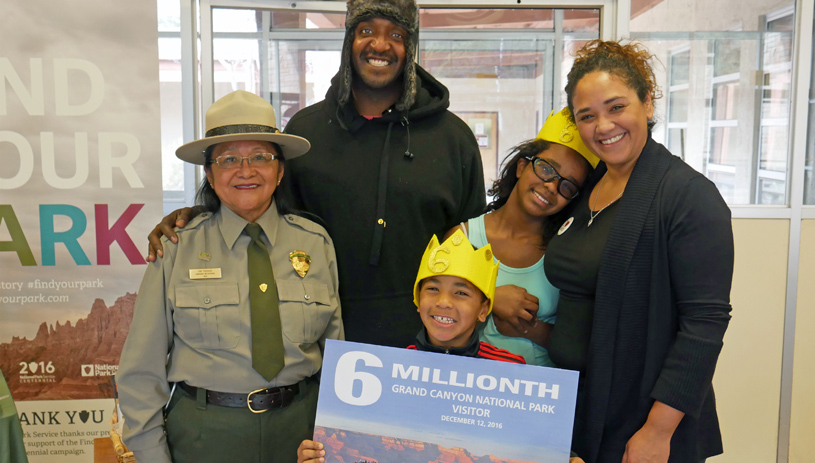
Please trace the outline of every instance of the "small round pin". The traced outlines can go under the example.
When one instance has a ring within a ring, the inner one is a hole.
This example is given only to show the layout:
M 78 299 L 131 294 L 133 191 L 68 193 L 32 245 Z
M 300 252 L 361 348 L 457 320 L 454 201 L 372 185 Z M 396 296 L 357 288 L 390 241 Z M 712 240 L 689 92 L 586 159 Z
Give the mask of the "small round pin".
M 571 217 L 565 221 L 558 231 L 558 235 L 562 235 L 563 233 L 567 231 L 574 221 L 574 217 Z

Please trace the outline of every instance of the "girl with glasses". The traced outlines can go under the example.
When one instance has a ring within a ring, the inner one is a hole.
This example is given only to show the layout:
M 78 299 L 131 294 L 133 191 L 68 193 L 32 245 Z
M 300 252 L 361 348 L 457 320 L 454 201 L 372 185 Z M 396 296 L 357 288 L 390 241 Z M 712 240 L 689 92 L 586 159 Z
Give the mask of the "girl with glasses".
M 500 176 L 488 193 L 495 199 L 487 206 L 486 213 L 458 226 L 466 233 L 474 246 L 481 247 L 491 243 L 495 258 L 500 261 L 493 312 L 479 330 L 481 340 L 524 357 L 528 364 L 554 366 L 544 347 L 555 316 L 558 292 L 547 280 L 543 268 L 543 259 L 549 242 L 567 217 L 567 206 L 578 194 L 583 183 L 597 158 L 585 147 L 568 115 L 568 110 L 550 113 L 537 139 L 525 142 L 513 148 L 505 163 Z

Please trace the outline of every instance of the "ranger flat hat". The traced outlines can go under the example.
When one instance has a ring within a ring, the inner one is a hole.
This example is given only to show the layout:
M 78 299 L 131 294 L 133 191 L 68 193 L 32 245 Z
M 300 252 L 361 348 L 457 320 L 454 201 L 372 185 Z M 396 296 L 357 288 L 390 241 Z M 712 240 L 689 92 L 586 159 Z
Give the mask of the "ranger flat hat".
M 180 160 L 204 166 L 206 149 L 213 145 L 226 142 L 244 140 L 276 142 L 281 148 L 284 159 L 292 159 L 306 153 L 310 148 L 310 144 L 305 138 L 281 133 L 276 124 L 276 116 L 273 106 L 258 95 L 238 89 L 217 100 L 207 111 L 205 119 L 206 127 L 205 137 L 185 144 L 177 149 L 176 154 Z

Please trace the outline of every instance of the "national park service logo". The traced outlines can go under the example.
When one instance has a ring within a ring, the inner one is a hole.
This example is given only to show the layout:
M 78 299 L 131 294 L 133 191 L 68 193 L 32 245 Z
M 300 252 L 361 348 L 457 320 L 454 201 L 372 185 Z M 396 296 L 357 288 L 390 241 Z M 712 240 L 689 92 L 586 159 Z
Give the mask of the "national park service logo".
M 289 253 L 289 258 L 294 269 L 301 278 L 304 278 L 309 270 L 310 266 L 310 256 L 304 251 L 296 250 Z

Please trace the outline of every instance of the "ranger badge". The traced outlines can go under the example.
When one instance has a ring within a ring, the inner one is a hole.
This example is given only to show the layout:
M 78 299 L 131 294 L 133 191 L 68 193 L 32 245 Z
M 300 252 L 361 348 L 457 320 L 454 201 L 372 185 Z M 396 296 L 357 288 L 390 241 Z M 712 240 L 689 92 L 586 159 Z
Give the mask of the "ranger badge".
M 294 269 L 301 278 L 305 277 L 310 267 L 310 256 L 304 251 L 296 250 L 289 253 L 289 258 L 291 262 Z

